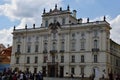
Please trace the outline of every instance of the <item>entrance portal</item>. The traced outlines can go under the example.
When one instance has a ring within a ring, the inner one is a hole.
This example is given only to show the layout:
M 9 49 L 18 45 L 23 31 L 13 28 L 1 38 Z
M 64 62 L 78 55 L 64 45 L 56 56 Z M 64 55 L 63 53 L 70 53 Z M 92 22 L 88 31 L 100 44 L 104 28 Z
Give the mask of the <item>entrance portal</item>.
M 58 77 L 58 66 L 56 65 L 48 65 L 48 76 L 51 77 Z

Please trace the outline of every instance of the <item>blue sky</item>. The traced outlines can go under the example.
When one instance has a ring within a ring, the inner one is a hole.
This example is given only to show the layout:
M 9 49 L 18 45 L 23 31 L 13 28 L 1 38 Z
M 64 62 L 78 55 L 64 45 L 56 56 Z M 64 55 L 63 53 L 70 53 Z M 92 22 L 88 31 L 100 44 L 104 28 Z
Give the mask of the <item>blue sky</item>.
M 61 8 L 66 9 L 67 5 L 69 5 L 72 12 L 73 9 L 77 10 L 77 18 L 90 18 L 90 20 L 98 20 L 105 15 L 107 16 L 107 19 L 113 29 L 111 31 L 111 37 L 112 39 L 120 44 L 120 38 L 119 34 L 120 34 L 119 28 L 120 22 L 120 0 L 50 0 L 48 3 L 48 0 L 14 0 L 0 0 L 0 35 L 1 43 L 2 41 L 5 45 L 8 44 L 12 44 L 12 37 L 11 33 L 14 25 L 18 27 L 16 28 L 23 28 L 25 24 L 28 24 L 30 26 L 35 23 L 38 26 L 40 26 L 41 22 L 41 13 L 45 7 L 48 12 L 51 7 L 53 9 L 55 4 L 58 4 L 58 7 L 63 7 Z M 119 36 L 116 36 L 117 35 Z M 4 37 L 5 36 L 7 37 Z

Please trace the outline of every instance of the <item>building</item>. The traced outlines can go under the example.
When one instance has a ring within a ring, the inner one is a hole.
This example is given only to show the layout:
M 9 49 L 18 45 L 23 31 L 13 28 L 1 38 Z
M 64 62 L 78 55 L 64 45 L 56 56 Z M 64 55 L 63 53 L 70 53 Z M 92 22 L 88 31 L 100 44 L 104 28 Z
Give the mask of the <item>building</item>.
M 115 70 L 120 70 L 120 68 L 119 67 L 115 68 L 116 66 L 115 64 L 114 67 L 111 63 L 111 57 L 117 57 L 118 60 L 120 56 L 120 49 L 118 49 L 117 56 L 112 56 L 110 50 L 112 42 L 113 43 L 110 38 L 110 29 L 111 29 L 110 25 L 106 20 L 104 16 L 103 21 L 98 21 L 90 22 L 88 17 L 86 24 L 82 22 L 82 18 L 77 19 L 76 16 L 76 10 L 72 10 L 74 11 L 72 13 L 68 5 L 66 10 L 62 10 L 62 8 L 58 9 L 56 4 L 54 10 L 50 9 L 50 11 L 46 13 L 45 8 L 42 15 L 42 22 L 41 27 L 36 27 L 34 23 L 32 28 L 28 28 L 26 24 L 24 29 L 16 29 L 14 26 L 13 35 L 13 43 L 11 61 L 11 66 L 14 70 L 16 68 L 23 71 L 28 71 L 35 72 L 42 71 L 42 72 L 44 76 L 55 77 L 66 77 L 71 76 L 71 74 L 75 77 L 79 77 L 81 76 L 88 77 L 92 75 L 93 73 L 97 77 L 102 77 L 103 75 L 107 78 L 108 77 L 108 73 L 112 71 L 113 68 L 117 69 Z M 118 45 L 117 42 L 115 46 Z M 116 63 L 120 63 L 119 61 Z
M 4 48 L 5 50 L 5 46 L 2 44 L 0 44 L 0 53 Z
M 11 57 L 12 47 L 7 47 L 9 48 L 4 48 L 0 53 L 0 71 L 2 71 L 6 68 L 9 68 L 10 66 L 10 62 L 11 58 L 10 60 Z

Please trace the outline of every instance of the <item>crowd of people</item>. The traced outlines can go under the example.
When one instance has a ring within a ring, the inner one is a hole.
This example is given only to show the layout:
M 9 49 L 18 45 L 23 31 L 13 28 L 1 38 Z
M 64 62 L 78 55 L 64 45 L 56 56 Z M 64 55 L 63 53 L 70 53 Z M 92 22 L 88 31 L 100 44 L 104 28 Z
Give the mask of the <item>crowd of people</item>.
M 43 80 L 43 76 L 41 72 L 40 71 L 37 73 L 32 73 L 28 71 L 23 72 L 21 71 L 13 71 L 10 69 L 5 69 L 4 71 L 0 73 L 0 80 Z
M 16 70 L 14 70 L 12 71 L 9 67 L 8 69 L 4 69 L 3 72 L 0 72 L 0 80 L 43 80 L 43 75 L 40 71 L 37 73 L 32 73 L 29 71 L 27 71 L 23 72 L 19 70 L 20 71 Z M 112 73 L 112 72 L 108 74 L 109 78 L 108 80 L 120 80 L 120 75 L 118 74 L 115 75 L 115 77 Z M 91 77 L 90 75 L 90 80 L 94 80 L 94 75 L 92 75 Z M 105 79 L 103 75 L 102 80 L 104 80 Z M 84 79 L 84 76 L 81 76 L 82 79 Z M 73 78 L 73 75 L 71 75 L 71 78 Z

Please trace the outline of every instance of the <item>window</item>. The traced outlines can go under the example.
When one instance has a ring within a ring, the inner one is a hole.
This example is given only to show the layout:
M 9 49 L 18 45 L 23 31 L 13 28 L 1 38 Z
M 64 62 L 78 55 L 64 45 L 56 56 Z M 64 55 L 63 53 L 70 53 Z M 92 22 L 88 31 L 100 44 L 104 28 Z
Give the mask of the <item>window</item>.
M 53 50 L 56 50 L 56 44 L 57 43 L 53 42 Z
M 62 25 L 66 24 L 65 23 L 65 18 L 62 18 Z
M 30 62 L 30 57 L 27 57 L 27 64 L 31 63 Z
M 37 35 L 36 37 L 36 42 L 38 42 L 39 41 L 39 37 Z
M 61 42 L 61 50 L 64 50 L 64 42 Z
M 21 37 L 19 35 L 18 40 L 18 42 L 21 42 Z
M 38 63 L 38 57 L 36 55 L 35 59 L 35 63 Z
M 81 55 L 81 62 L 84 63 L 84 55 Z
M 56 33 L 53 33 L 53 39 L 56 39 Z
M 72 39 L 75 39 L 75 33 L 72 33 Z
M 57 21 L 55 16 L 54 19 L 54 23 L 58 22 Z
M 35 52 L 38 52 L 38 48 L 39 48 L 38 44 L 36 45 L 35 46 Z
M 71 57 L 72 60 L 70 61 L 74 63 L 75 61 L 75 56 L 73 54 Z
M 55 56 L 52 56 L 52 62 L 55 62 Z
M 28 40 L 26 41 L 31 42 L 31 37 L 28 37 Z
M 45 23 L 45 27 L 48 27 L 48 20 L 46 20 Z
M 95 63 L 99 62 L 97 60 L 97 55 L 94 55 L 94 63 Z
M 34 73 L 37 73 L 37 68 L 34 68 Z
M 61 56 L 61 63 L 65 62 L 64 61 L 64 56 Z
M 44 56 L 44 58 L 43 62 L 46 63 L 47 59 L 47 56 Z
M 71 73 L 74 74 L 75 74 L 75 68 L 73 66 L 71 69 Z
M 21 52 L 20 51 L 21 46 L 19 45 L 17 45 L 17 52 Z
M 85 40 L 83 39 L 81 39 L 81 50 L 84 50 L 85 48 Z
M 85 75 L 84 74 L 84 67 L 81 67 L 81 74 Z
M 94 48 L 98 48 L 98 40 L 94 40 Z
M 27 50 L 28 53 L 32 52 L 31 51 L 31 45 L 28 45 Z
M 96 29 L 94 32 L 94 37 L 97 37 L 98 35 L 98 31 Z
M 16 64 L 19 64 L 19 57 L 17 57 L 16 60 Z
M 71 46 L 71 50 L 74 51 L 75 51 L 75 42 L 72 42 Z
M 44 50 L 47 50 L 47 43 L 44 43 Z
M 84 38 L 85 35 L 83 31 L 81 34 L 82 39 L 83 38 Z

